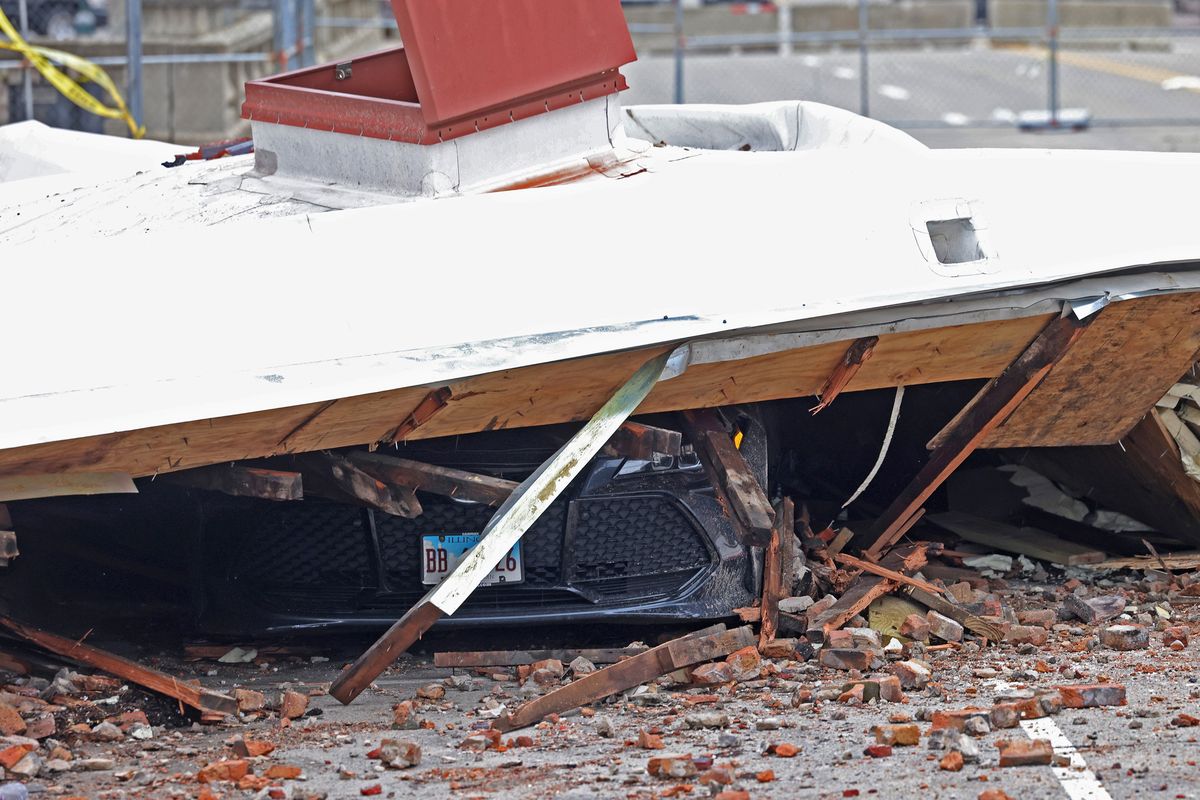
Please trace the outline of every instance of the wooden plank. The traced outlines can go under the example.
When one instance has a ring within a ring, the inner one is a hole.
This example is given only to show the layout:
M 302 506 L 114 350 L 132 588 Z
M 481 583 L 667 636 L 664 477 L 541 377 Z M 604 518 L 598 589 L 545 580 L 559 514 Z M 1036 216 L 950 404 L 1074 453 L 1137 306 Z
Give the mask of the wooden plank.
M 849 527 L 845 527 L 838 531 L 838 532 L 827 546 L 826 551 L 830 556 L 835 556 L 842 551 L 854 536 L 854 532 Z
M 1067 316 L 1054 319 L 1011 366 L 985 386 L 958 416 L 948 424 L 932 443 L 933 450 L 924 466 L 888 508 L 877 522 L 870 539 L 872 543 L 864 554 L 867 559 L 877 560 L 883 551 L 899 538 L 915 513 L 970 454 L 978 448 L 988 433 L 1007 418 L 1039 384 L 1097 316 L 1103 317 L 1107 309 L 1085 320 Z
M 1070 446 L 1112 444 L 1122 439 L 1194 363 L 1200 347 L 1200 327 L 1195 323 L 1200 309 L 1200 297 L 1195 293 L 1180 293 L 1132 299 L 1109 305 L 1068 354 L 1016 413 L 986 436 L 981 446 L 991 448 Z
M 761 547 L 769 545 L 774 524 L 774 512 L 763 488 L 720 421 L 717 412 L 710 410 L 684 412 L 685 429 L 714 485 L 723 495 L 745 532 L 745 544 Z
M 679 457 L 682 453 L 682 433 L 668 429 L 627 421 L 614 435 L 602 451 L 606 455 L 616 456 L 638 460 L 652 460 L 656 454 L 662 454 Z
M 209 690 L 91 646 L 26 625 L 5 616 L 0 616 L 0 626 L 52 653 L 88 665 L 135 684 L 175 699 L 206 714 L 230 715 L 238 713 L 237 701 L 232 697 Z
M 842 392 L 858 373 L 866 361 L 870 359 L 880 338 L 876 336 L 857 339 L 848 349 L 818 393 L 819 403 L 809 411 L 815 415 L 829 406 Z
M 393 516 L 412 519 L 420 516 L 422 508 L 413 490 L 405 486 L 390 485 L 361 470 L 344 457 L 327 453 L 314 453 L 296 457 L 294 463 L 301 469 L 305 484 L 311 493 L 337 500 L 351 499 Z
M 484 651 L 472 652 L 438 652 L 434 654 L 434 665 L 443 668 L 466 668 L 473 667 L 529 665 L 541 660 L 556 659 L 567 665 L 580 656 L 595 664 L 613 664 L 649 650 L 645 645 L 622 648 L 547 649 L 537 650 Z
M 1050 533 L 1029 527 L 1021 528 L 957 512 L 949 512 L 935 515 L 929 518 L 931 522 L 953 532 L 964 540 L 1006 552 L 1015 553 L 1065 566 L 1074 566 L 1104 561 L 1107 556 L 1104 552 L 1056 537 Z
M 331 684 L 330 694 L 344 704 L 351 702 L 403 652 L 445 615 L 453 614 L 562 492 L 587 466 L 613 434 L 633 413 L 666 372 L 672 353 L 667 352 L 647 361 L 623 384 L 578 432 L 532 474 L 500 508 L 485 527 L 478 542 L 443 581 L 432 589 Z
M 629 689 L 673 671 L 724 656 L 755 643 L 752 629 L 747 626 L 728 631 L 715 632 L 700 636 L 695 635 L 674 640 L 626 660 L 597 671 L 522 705 L 511 714 L 500 717 L 493 727 L 506 732 L 535 724 L 550 714 L 559 713 L 588 704 Z
M 71 472 L 48 474 L 16 474 L 0 475 L 0 502 L 53 497 L 110 494 L 131 494 L 139 492 L 128 473 Z
M 899 588 L 898 582 L 874 575 L 863 575 L 856 579 L 838 601 L 823 614 L 809 621 L 809 638 L 823 638 L 831 631 L 839 628 L 856 615 L 867 609 L 874 600 Z M 917 571 L 926 563 L 930 545 L 924 541 L 895 548 L 881 561 L 881 566 L 898 572 L 909 573 Z
M 930 609 L 935 611 L 958 622 L 966 628 L 993 642 L 1003 641 L 1003 631 L 996 626 L 980 617 L 974 615 L 957 605 L 935 594 L 929 593 L 915 587 L 907 586 L 902 589 L 903 593 Z
M 908 616 L 914 614 L 918 614 L 924 617 L 926 609 L 922 606 L 909 598 L 895 595 L 885 595 L 872 602 L 867 611 L 868 626 L 884 635 L 905 639 L 899 632 L 901 627 Z
M 233 496 L 252 497 L 275 501 L 297 501 L 303 499 L 303 484 L 301 473 L 228 464 L 183 471 L 164 476 L 164 480 L 196 488 L 224 493 Z
M 1087 565 L 1090 569 L 1103 570 L 1116 570 L 1120 569 L 1141 570 L 1150 570 L 1161 569 L 1158 559 L 1148 556 L 1136 556 L 1138 557 L 1111 558 L 1101 562 Z M 1188 571 L 1200 569 L 1200 551 L 1191 551 L 1183 553 L 1166 554 L 1161 556 L 1162 562 L 1169 571 Z
M 381 437 L 379 444 L 394 444 L 405 441 L 437 414 L 446 408 L 453 394 L 450 387 L 441 387 L 428 393 L 406 417 L 399 424 Z
M 790 498 L 784 498 L 775 505 L 776 523 L 771 534 L 771 540 L 764 553 L 763 579 L 759 647 L 763 648 L 775 639 L 778 628 L 780 600 L 787 596 L 790 587 L 785 582 L 783 543 L 784 537 L 793 537 L 794 525 L 794 504 Z
M 348 461 L 366 473 L 388 484 L 493 506 L 501 505 L 518 486 L 516 482 L 456 469 L 428 464 L 378 453 L 353 452 L 346 455 Z
M 1166 535 L 1200 546 L 1200 484 L 1188 475 L 1181 461 L 1178 446 L 1154 414 L 1148 414 L 1118 445 L 1098 447 L 1051 448 L 1012 452 L 1011 458 L 1045 475 L 1083 497 L 1095 500 L 1105 507 L 1129 515 Z
M 846 554 L 839 553 L 834 556 L 834 560 L 838 562 L 895 582 L 915 587 L 936 594 L 942 594 L 945 590 L 921 580 L 916 579 L 874 563 L 865 561 Z
M 394 429 L 404 410 L 414 411 L 435 387 L 415 386 L 240 415 L 192 421 L 0 451 L 0 473 L 52 473 L 66 471 L 124 471 L 136 477 L 281 454 L 368 445 Z M 643 361 L 668 348 L 660 346 L 495 372 L 453 383 L 450 403 L 408 436 L 410 440 L 587 419 Z M 873 356 L 850 382 L 847 391 L 994 377 L 1018 356 L 1050 318 L 1040 316 L 881 335 Z M 656 386 L 640 410 L 650 413 L 816 395 L 853 338 L 840 341 L 728 362 L 691 365 L 685 374 Z

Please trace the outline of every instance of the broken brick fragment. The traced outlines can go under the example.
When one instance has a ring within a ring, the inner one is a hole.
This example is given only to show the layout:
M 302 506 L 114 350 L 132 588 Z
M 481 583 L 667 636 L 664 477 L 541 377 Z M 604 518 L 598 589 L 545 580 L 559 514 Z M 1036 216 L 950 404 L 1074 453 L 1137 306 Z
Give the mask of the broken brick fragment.
M 26 744 L 16 744 L 0 750 L 0 765 L 6 770 L 10 770 L 30 752 L 35 749 L 32 745 Z
M 957 642 L 961 640 L 964 632 L 963 626 L 957 622 L 933 610 L 929 610 L 926 615 L 926 619 L 929 626 L 930 634 L 935 637 L 947 642 Z
M 393 713 L 393 727 L 397 729 L 406 730 L 416 729 L 417 725 L 416 719 L 412 716 L 414 709 L 414 703 L 410 700 L 406 700 L 394 705 L 392 709 Z
M 979 793 L 977 800 L 1012 800 L 1014 799 L 1002 790 L 998 789 L 989 789 Z
M 674 754 L 672 755 L 663 755 L 652 757 L 647 761 L 647 772 L 655 777 L 680 779 L 697 775 L 697 771 L 692 754 Z
M 17 710 L 12 706 L 4 702 L 0 702 L 0 734 L 8 736 L 16 735 L 24 733 L 27 727 L 25 722 Z
M 307 695 L 292 691 L 285 691 L 282 696 L 280 708 L 280 714 L 283 719 L 296 719 L 302 716 L 307 709 L 309 699 Z
M 1049 740 L 1043 739 L 1015 739 L 1002 741 L 997 744 L 999 750 L 999 767 L 1051 765 L 1054 755 L 1053 748 Z
M 748 646 L 732 653 L 726 658 L 726 662 L 733 671 L 734 679 L 740 681 L 746 681 L 758 678 L 761 670 L 761 656 L 756 646 Z
M 406 769 L 420 765 L 422 757 L 422 750 L 416 742 L 386 738 L 380 742 L 379 753 L 379 759 L 388 769 Z
M 1058 618 L 1056 612 L 1051 609 L 1038 609 L 1019 612 L 1017 616 L 1018 621 L 1021 625 L 1038 626 L 1048 629 L 1052 628 L 1057 622 Z
M 755 776 L 756 781 L 760 783 L 766 783 L 773 782 L 776 777 L 773 770 L 764 770 L 756 773 Z
M 796 652 L 797 640 L 793 638 L 777 638 L 763 645 L 760 649 L 760 653 L 764 658 L 775 659 L 790 659 L 796 656 Z
M 1028 644 L 1040 647 L 1047 643 L 1049 633 L 1046 628 L 1039 626 L 1011 625 L 1005 637 L 1006 642 L 1017 645 Z
M 445 687 L 439 684 L 427 684 L 416 689 L 416 696 L 421 699 L 436 701 L 443 699 L 445 695 Z
M 1145 626 L 1133 624 L 1123 624 L 1103 628 L 1100 632 L 1101 644 L 1113 650 L 1125 651 L 1148 648 L 1149 644 L 1149 632 Z
M 907 616 L 898 629 L 900 635 L 913 640 L 923 642 L 927 641 L 930 635 L 930 628 L 926 618 L 919 614 L 914 613 Z
M 889 669 L 898 679 L 902 688 L 918 690 L 924 689 L 932 677 L 932 671 L 919 661 L 898 661 L 890 665 Z
M 861 671 L 866 671 L 870 669 L 873 657 L 871 652 L 857 649 L 833 648 L 824 647 L 820 650 L 819 662 L 822 666 L 847 671 L 854 669 Z
M 234 690 L 233 695 L 237 702 L 238 710 L 244 713 L 262 710 L 265 706 L 266 701 L 263 693 L 247 689 L 239 688 Z
M 939 762 L 939 768 L 944 771 L 958 772 L 963 768 L 964 762 L 962 754 L 957 750 L 951 750 L 943 756 Z
M 256 757 L 268 755 L 275 750 L 275 745 L 270 742 L 252 739 L 247 736 L 235 741 L 232 746 L 233 750 L 239 757 L 244 758 Z
M 249 764 L 244 760 L 224 760 L 210 763 L 200 770 L 197 775 L 197 780 L 202 783 L 208 783 L 220 781 L 237 781 L 249 773 Z
M 772 745 L 768 748 L 768 752 L 783 758 L 791 758 L 796 756 L 799 752 L 799 748 L 789 743 L 781 743 Z
M 1181 713 L 1171 720 L 1171 724 L 1176 727 L 1195 727 L 1200 726 L 1200 718 L 1185 713 Z
M 864 754 L 872 758 L 881 758 L 893 756 L 893 749 L 890 745 L 878 744 L 870 745 L 864 749 Z
M 958 710 L 936 711 L 931 716 L 931 730 L 946 730 L 964 731 L 967 721 L 974 718 L 989 719 L 989 712 L 978 707 Z M 988 723 L 990 728 L 990 720 Z
M 638 746 L 643 749 L 659 750 L 664 749 L 664 744 L 661 735 L 652 734 L 643 729 L 639 731 L 638 740 Z
M 902 724 L 898 725 L 880 725 L 874 727 L 873 731 L 877 743 L 882 744 L 900 746 L 915 746 L 919 744 L 920 738 L 920 732 L 917 724 Z
M 750 800 L 750 796 L 748 792 L 744 790 L 732 789 L 726 789 L 714 796 L 714 800 Z
M 269 767 L 263 777 L 274 780 L 293 780 L 299 778 L 302 773 L 302 769 L 296 765 L 277 764 Z
M 1085 600 L 1074 594 L 1068 594 L 1065 598 L 1063 604 L 1064 610 L 1075 617 L 1090 625 L 1098 624 L 1119 616 L 1127 606 L 1124 598 L 1118 595 L 1103 596 Z
M 365 796 L 377 796 L 382 794 L 382 785 L 377 783 L 361 788 L 360 791 L 360 795 Z
M 1163 632 L 1163 642 L 1164 646 L 1170 646 L 1177 642 L 1186 647 L 1189 641 L 1189 628 L 1186 626 L 1173 626 L 1166 628 Z
M 1126 705 L 1126 690 L 1124 684 L 1104 683 L 1102 684 L 1072 685 L 1056 687 L 1064 707 L 1069 708 L 1087 708 L 1107 706 L 1121 706 Z
M 876 679 L 879 689 L 879 695 L 881 699 L 887 702 L 900 703 L 904 703 L 909 700 L 902 690 L 901 682 L 899 677 L 895 675 L 891 675 Z
M 734 777 L 732 773 L 729 769 L 721 767 L 713 767 L 698 775 L 697 782 L 706 786 L 712 784 L 727 786 L 733 783 Z
M 691 674 L 692 682 L 701 685 L 714 685 L 731 682 L 734 678 L 734 670 L 727 662 L 717 662 L 699 665 L 693 669 Z

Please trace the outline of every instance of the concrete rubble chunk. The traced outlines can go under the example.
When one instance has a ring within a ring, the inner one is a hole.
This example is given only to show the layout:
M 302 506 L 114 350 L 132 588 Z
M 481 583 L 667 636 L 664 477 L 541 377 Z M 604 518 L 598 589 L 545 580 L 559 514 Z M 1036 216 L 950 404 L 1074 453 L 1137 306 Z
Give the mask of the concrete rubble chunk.
M 1042 766 L 1051 764 L 1054 756 L 1053 748 L 1049 740 L 1041 739 L 1009 739 L 997 743 L 999 750 L 999 766 L 1004 767 L 1029 766 Z
M 812 598 L 807 596 L 795 596 L 781 599 L 778 603 L 778 610 L 784 613 L 795 614 L 802 614 L 814 607 L 814 602 Z
M 688 728 L 697 729 L 717 729 L 729 727 L 730 722 L 729 718 L 726 714 L 718 712 L 707 712 L 703 713 L 686 715 L 684 719 L 684 723 Z
M 762 662 L 762 658 L 756 646 L 747 646 L 729 655 L 725 660 L 733 672 L 734 679 L 742 682 L 759 678 Z
M 106 722 L 101 722 L 91 729 L 90 738 L 96 741 L 113 742 L 124 739 L 124 733 L 117 726 L 112 723 Z
M 931 635 L 947 642 L 956 642 L 961 641 L 964 631 L 963 626 L 957 622 L 933 610 L 929 610 L 926 615 Z
M 595 672 L 597 669 L 593 662 L 582 656 L 578 656 L 570 663 L 569 668 L 573 675 L 585 675 Z
M 1149 631 L 1144 625 L 1132 624 L 1120 624 L 1111 626 L 1101 629 L 1099 638 L 1102 645 L 1110 649 L 1121 651 L 1126 651 L 1149 648 Z
M 1056 687 L 1064 708 L 1088 708 L 1110 706 L 1123 706 L 1127 703 L 1125 685 L 1112 683 L 1069 685 Z
M 407 769 L 421 764 L 422 753 L 421 748 L 417 743 L 410 741 L 384 738 L 381 742 L 379 748 L 380 760 L 383 765 L 390 769 Z
M 1107 595 L 1086 600 L 1074 594 L 1068 594 L 1065 598 L 1063 604 L 1065 611 L 1072 616 L 1081 620 L 1089 625 L 1093 625 L 1110 620 L 1120 615 L 1126 609 L 1126 602 L 1124 598 L 1118 595 Z

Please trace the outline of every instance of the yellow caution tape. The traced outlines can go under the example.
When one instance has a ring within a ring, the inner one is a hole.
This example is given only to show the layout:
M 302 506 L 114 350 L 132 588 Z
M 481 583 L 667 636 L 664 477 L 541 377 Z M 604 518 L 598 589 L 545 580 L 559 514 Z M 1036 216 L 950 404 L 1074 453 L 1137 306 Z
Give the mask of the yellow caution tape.
M 135 138 L 142 138 L 145 133 L 145 127 L 137 123 L 130 113 L 120 92 L 108 74 L 100 67 L 81 57 L 62 51 L 30 45 L 22 38 L 5 13 L 0 8 L 0 32 L 8 38 L 9 42 L 0 42 L 0 49 L 14 51 L 22 55 L 49 82 L 62 94 L 78 106 L 98 116 L 125 121 Z M 86 91 L 78 82 L 55 66 L 54 62 L 60 64 L 101 87 L 112 99 L 115 106 L 107 105 Z

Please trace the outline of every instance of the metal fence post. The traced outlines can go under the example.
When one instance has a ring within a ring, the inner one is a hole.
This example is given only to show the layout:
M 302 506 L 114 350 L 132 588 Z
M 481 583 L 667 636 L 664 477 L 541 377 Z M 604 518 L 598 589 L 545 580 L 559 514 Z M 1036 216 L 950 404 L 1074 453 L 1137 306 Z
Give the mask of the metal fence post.
M 793 12 L 791 0 L 782 0 L 778 5 L 778 26 L 780 38 L 778 55 L 785 57 L 793 55 L 793 44 L 791 39 Z
M 300 0 L 301 8 L 302 42 L 302 48 L 301 65 L 306 67 L 316 65 L 316 15 L 315 0 Z
M 865 117 L 869 115 L 869 89 L 868 56 L 869 0 L 859 0 L 858 11 L 858 40 L 860 71 L 860 114 Z
M 1058 56 L 1059 42 L 1059 27 L 1058 0 L 1047 0 L 1047 11 L 1048 57 L 1048 107 L 1051 127 L 1057 127 L 1059 123 L 1059 111 L 1060 107 L 1059 92 Z
M 684 49 L 686 45 L 684 30 L 684 17 L 683 0 L 674 0 L 674 33 L 675 39 L 674 62 L 674 78 L 675 82 L 674 99 L 675 104 L 683 104 L 685 96 L 684 89 Z
M 295 0 L 275 0 L 273 4 L 274 18 L 273 36 L 274 40 L 275 59 L 278 63 L 278 68 L 282 71 L 291 70 L 293 63 L 294 51 L 297 41 L 296 8 Z
M 142 52 L 142 7 L 141 0 L 126 0 L 127 70 L 127 99 L 128 109 L 138 127 L 144 123 Z
M 34 120 L 34 112 L 33 81 L 31 66 L 27 63 L 22 67 L 23 85 L 23 100 L 26 120 Z M 27 42 L 29 37 L 28 14 L 27 0 L 19 0 L 18 9 L 21 35 Z

